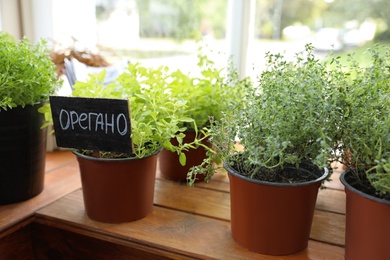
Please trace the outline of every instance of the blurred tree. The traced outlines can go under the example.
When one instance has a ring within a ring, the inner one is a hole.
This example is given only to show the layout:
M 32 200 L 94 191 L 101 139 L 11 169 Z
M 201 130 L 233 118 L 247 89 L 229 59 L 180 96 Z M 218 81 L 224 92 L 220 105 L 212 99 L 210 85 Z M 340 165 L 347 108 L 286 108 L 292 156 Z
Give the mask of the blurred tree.
M 306 25 L 314 29 L 318 26 L 325 26 L 340 27 L 347 21 L 353 19 L 362 21 L 368 17 L 380 19 L 390 28 L 390 0 L 283 0 L 256 0 L 255 34 L 257 38 L 270 38 L 274 35 L 281 35 L 281 31 L 287 26 L 297 24 Z M 226 29 L 226 19 L 228 0 L 136 0 L 140 19 L 140 31 L 141 37 L 167 37 L 179 39 L 193 38 L 194 33 L 211 35 L 217 38 L 224 38 Z M 105 3 L 105 5 L 97 5 L 97 16 L 103 18 L 109 14 L 114 5 Z M 110 1 L 100 0 L 97 2 L 106 2 L 110 3 Z M 280 13 L 278 7 L 281 7 Z
M 352 20 L 356 21 L 360 24 L 368 19 L 374 19 L 376 23 L 377 27 L 377 33 L 379 33 L 376 38 L 377 40 L 386 41 L 390 41 L 390 0 L 335 0 L 330 3 L 327 13 L 327 17 L 326 19 L 331 26 L 340 26 L 347 21 Z
M 323 0 L 297 0 L 291 1 L 269 0 L 257 0 L 256 3 L 256 33 L 257 37 L 265 38 L 269 38 L 273 36 L 280 36 L 282 29 L 290 25 L 297 24 L 302 24 L 310 27 L 314 27 L 317 19 L 322 12 L 326 9 L 327 5 Z M 281 17 L 280 22 L 275 16 L 279 11 L 280 6 L 281 4 Z
M 390 0 L 334 0 L 329 6 L 329 12 L 331 12 L 333 17 L 346 21 L 349 20 L 357 20 L 361 22 L 368 18 L 380 19 L 390 28 Z
M 215 0 L 211 1 L 207 0 L 137 0 L 137 4 L 140 16 L 140 29 L 141 37 L 170 37 L 180 40 L 193 37 L 195 31 L 201 34 L 212 34 L 219 39 L 225 35 L 226 18 L 227 8 L 227 0 Z

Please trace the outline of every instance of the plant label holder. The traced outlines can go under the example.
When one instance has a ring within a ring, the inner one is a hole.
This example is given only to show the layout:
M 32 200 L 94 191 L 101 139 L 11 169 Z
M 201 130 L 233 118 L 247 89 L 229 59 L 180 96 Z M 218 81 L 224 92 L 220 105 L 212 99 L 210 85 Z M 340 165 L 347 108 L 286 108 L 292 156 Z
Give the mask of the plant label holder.
M 131 125 L 128 99 L 88 98 L 76 97 L 50 96 L 50 102 L 57 145 L 60 147 L 80 149 L 95 150 L 133 154 L 133 143 L 131 137 Z

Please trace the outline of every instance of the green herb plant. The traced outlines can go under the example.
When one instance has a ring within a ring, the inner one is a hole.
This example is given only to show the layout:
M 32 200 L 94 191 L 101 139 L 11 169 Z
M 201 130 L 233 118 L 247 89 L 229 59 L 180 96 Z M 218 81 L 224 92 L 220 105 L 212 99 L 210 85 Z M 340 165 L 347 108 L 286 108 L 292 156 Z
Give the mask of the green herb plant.
M 170 86 L 172 93 L 172 98 L 176 100 L 185 100 L 188 105 L 185 112 L 186 116 L 193 118 L 198 126 L 203 128 L 206 133 L 210 130 L 210 119 L 215 120 L 221 119 L 226 111 L 230 109 L 228 104 L 239 102 L 243 98 L 247 87 L 252 84 L 249 78 L 240 79 L 238 74 L 230 60 L 227 67 L 217 68 L 214 62 L 210 59 L 205 47 L 199 44 L 198 53 L 198 66 L 200 70 L 200 74 L 195 76 L 185 74 L 178 70 L 170 74 L 171 80 Z M 214 168 L 214 163 L 220 164 L 219 156 L 215 156 L 215 151 L 211 149 L 207 149 L 207 159 L 200 165 L 196 167 L 196 172 L 200 173 L 209 172 Z M 192 183 L 196 180 L 195 174 L 191 174 L 187 176 Z M 189 131 L 194 129 L 187 123 L 183 123 Z M 212 175 L 206 175 L 205 181 L 208 182 Z
M 171 82 L 169 86 L 172 92 L 173 99 L 186 101 L 188 105 L 185 112 L 187 116 L 194 119 L 198 127 L 207 127 L 210 123 L 209 118 L 219 119 L 228 108 L 229 103 L 242 98 L 244 88 L 241 86 L 246 83 L 249 79 L 240 80 L 236 71 L 232 69 L 232 65 L 230 62 L 228 67 L 217 68 L 214 62 L 210 59 L 205 51 L 205 47 L 199 44 L 198 53 L 198 66 L 200 69 L 200 75 L 195 75 L 185 74 L 179 70 L 175 71 L 170 74 Z M 192 126 L 188 125 L 190 131 Z
M 186 161 L 186 157 L 183 152 L 196 147 L 203 146 L 202 142 L 203 138 L 207 138 L 208 134 L 201 129 L 199 130 L 194 120 L 186 115 L 187 105 L 185 100 L 172 99 L 169 84 L 170 80 L 167 66 L 163 66 L 158 68 L 147 68 L 142 66 L 138 63 L 133 64 L 129 63 L 126 71 L 119 75 L 115 81 L 107 85 L 104 84 L 106 72 L 105 70 L 96 75 L 89 75 L 88 80 L 84 82 L 78 81 L 73 87 L 72 96 L 83 97 L 120 98 L 129 99 L 132 130 L 131 136 L 134 147 L 134 154 L 121 156 L 141 158 L 150 155 L 163 148 L 178 154 L 180 163 L 185 166 Z M 184 143 L 183 140 L 187 128 L 183 124 L 191 124 L 193 129 L 197 132 L 203 132 L 202 138 L 195 138 L 191 143 Z M 48 123 L 44 126 L 52 124 L 50 107 L 48 105 L 40 110 L 45 116 Z M 112 156 L 112 153 L 102 152 L 100 156 Z M 173 145 L 170 141 L 175 138 L 178 142 L 178 145 Z
M 0 71 L 0 111 L 10 109 L 19 106 L 33 105 L 38 102 L 47 101 L 50 95 L 53 94 L 60 84 L 57 77 L 55 65 L 51 60 L 49 56 L 49 52 L 46 45 L 46 41 L 42 39 L 36 44 L 32 43 L 26 37 L 18 41 L 10 35 L 4 32 L 0 32 L 0 62 L 1 66 Z
M 314 57 L 312 45 L 306 45 L 306 51 L 296 54 L 294 61 L 287 61 L 282 54 L 266 53 L 267 67 L 259 76 L 256 86 L 246 85 L 244 98 L 229 103 L 229 108 L 221 119 L 214 119 L 210 125 L 210 136 L 217 154 L 222 161 L 243 175 L 252 178 L 273 182 L 294 182 L 305 181 L 308 176 L 289 175 L 283 170 L 286 165 L 294 165 L 298 167 L 301 162 L 308 162 L 316 167 L 322 168 L 330 166 L 332 155 L 338 143 L 334 138 L 336 123 L 340 120 L 341 112 L 338 108 L 337 94 L 340 90 L 332 84 L 332 77 L 337 77 L 327 67 Z M 208 177 L 212 176 L 215 170 L 211 166 L 206 173 L 198 167 L 194 167 L 188 176 L 188 184 L 193 186 L 197 174 L 207 174 Z
M 339 124 L 342 148 L 343 153 L 340 154 L 340 161 L 345 164 L 348 168 L 354 172 L 357 182 L 355 187 L 374 196 L 390 200 L 390 98 L 390 51 L 376 44 L 365 53 L 370 57 L 371 64 L 367 66 L 363 66 L 354 60 L 353 54 L 350 54 L 348 60 L 349 64 L 346 70 L 351 75 L 343 104 L 344 115 Z

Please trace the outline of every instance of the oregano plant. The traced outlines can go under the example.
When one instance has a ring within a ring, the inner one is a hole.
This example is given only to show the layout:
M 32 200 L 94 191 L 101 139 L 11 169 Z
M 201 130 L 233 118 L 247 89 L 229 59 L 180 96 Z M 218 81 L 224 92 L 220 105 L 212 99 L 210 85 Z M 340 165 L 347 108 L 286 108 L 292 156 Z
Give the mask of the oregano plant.
M 210 123 L 209 118 L 219 119 L 228 108 L 228 104 L 234 100 L 238 100 L 242 98 L 245 89 L 242 85 L 250 83 L 248 78 L 244 80 L 240 80 L 237 72 L 233 68 L 232 62 L 228 60 L 228 66 L 220 68 L 210 59 L 206 52 L 206 47 L 199 43 L 198 54 L 198 67 L 200 71 L 199 75 L 185 74 L 180 69 L 169 74 L 169 87 L 172 93 L 172 98 L 176 100 L 185 100 L 188 106 L 185 112 L 188 117 L 193 118 L 199 127 L 207 127 Z M 190 130 L 192 125 L 187 125 Z
M 118 155 L 122 157 L 133 157 L 141 158 L 152 154 L 163 148 L 177 153 L 181 164 L 185 166 L 186 160 L 186 155 L 182 152 L 196 147 L 203 146 L 202 142 L 203 138 L 208 138 L 208 133 L 198 128 L 193 118 L 187 117 L 185 113 L 187 105 L 185 100 L 173 100 L 169 86 L 169 76 L 167 67 L 149 68 L 141 66 L 139 63 L 130 63 L 125 71 L 121 74 L 112 82 L 106 85 L 104 84 L 106 73 L 105 69 L 97 75 L 90 74 L 88 79 L 85 82 L 77 81 L 73 88 L 72 96 L 81 97 L 120 98 L 129 99 L 130 113 L 132 132 L 131 136 L 134 147 L 134 154 L 129 155 L 125 154 Z M 186 128 L 183 124 L 190 124 L 195 131 L 203 132 L 202 138 L 195 138 L 192 142 L 188 143 L 183 142 L 185 135 Z M 39 110 L 46 115 L 47 124 L 52 124 L 50 106 L 47 105 Z M 113 157 L 112 153 L 102 151 L 101 156 Z M 173 145 L 171 142 L 172 138 L 178 140 L 178 145 Z

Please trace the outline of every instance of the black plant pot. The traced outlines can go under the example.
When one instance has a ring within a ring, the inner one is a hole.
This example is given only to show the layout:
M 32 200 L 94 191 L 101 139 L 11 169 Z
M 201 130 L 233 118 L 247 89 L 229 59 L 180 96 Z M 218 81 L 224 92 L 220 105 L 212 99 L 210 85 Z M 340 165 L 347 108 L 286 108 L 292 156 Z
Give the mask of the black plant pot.
M 24 201 L 33 197 L 42 192 L 44 184 L 45 161 L 46 145 L 46 129 L 40 129 L 44 121 L 43 115 L 36 110 L 42 105 L 40 103 L 32 106 L 18 107 L 4 111 L 0 111 L 0 204 L 9 204 Z

